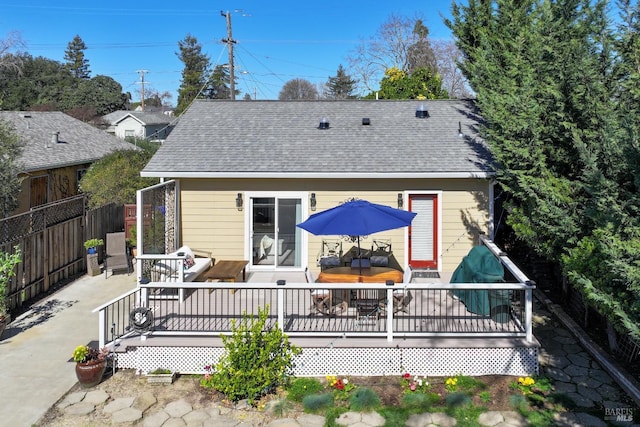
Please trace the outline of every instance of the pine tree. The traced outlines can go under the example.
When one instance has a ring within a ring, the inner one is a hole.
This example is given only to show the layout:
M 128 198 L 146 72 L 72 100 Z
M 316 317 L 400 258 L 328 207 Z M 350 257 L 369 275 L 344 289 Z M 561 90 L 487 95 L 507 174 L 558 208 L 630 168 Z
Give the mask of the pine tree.
M 182 80 L 178 92 L 178 101 L 175 114 L 179 115 L 186 110 L 191 103 L 206 87 L 210 65 L 210 61 L 208 56 L 202 52 L 202 46 L 195 38 L 188 33 L 184 40 L 178 42 L 180 52 L 176 54 L 183 63 Z
M 64 57 L 67 68 L 76 79 L 90 79 L 89 61 L 85 57 L 84 52 L 87 48 L 84 42 L 77 34 L 70 43 L 69 41 Z
M 640 248 L 638 151 L 636 142 L 640 133 L 633 117 L 637 117 L 637 28 L 630 28 L 622 38 L 628 49 L 619 62 L 606 14 L 607 0 L 525 0 L 469 0 L 466 6 L 455 5 L 449 25 L 465 58 L 461 68 L 475 93 L 486 125 L 482 131 L 496 159 L 498 182 L 506 192 L 507 221 L 517 237 L 540 255 L 559 263 L 564 273 L 592 305 L 597 307 L 618 328 L 640 338 Z
M 352 76 L 347 75 L 342 65 L 340 63 L 335 76 L 329 78 L 326 87 L 327 87 L 326 98 L 336 100 L 353 99 L 357 97 L 354 94 L 358 82 L 350 77 Z

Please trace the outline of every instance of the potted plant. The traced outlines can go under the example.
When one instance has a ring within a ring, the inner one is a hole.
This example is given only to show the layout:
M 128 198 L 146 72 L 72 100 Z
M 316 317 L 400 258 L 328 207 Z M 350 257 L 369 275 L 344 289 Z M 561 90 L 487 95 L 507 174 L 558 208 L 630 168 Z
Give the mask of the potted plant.
M 101 273 L 99 267 L 98 260 L 97 247 L 103 245 L 104 243 L 103 239 L 96 238 L 92 238 L 84 241 L 84 246 L 87 251 L 87 271 L 90 276 L 95 276 Z
M 89 239 L 84 242 L 84 246 L 88 253 L 89 254 L 96 254 L 97 252 L 97 248 L 98 246 L 102 246 L 104 243 L 103 239 L 96 238 L 93 238 Z
M 148 383 L 159 384 L 172 384 L 175 378 L 175 373 L 168 369 L 163 368 L 159 368 L 150 372 L 146 375 Z
M 73 358 L 76 363 L 75 369 L 77 378 L 82 387 L 88 388 L 93 387 L 101 382 L 103 376 L 106 369 L 107 363 L 108 349 L 104 348 L 100 350 L 94 348 L 87 345 L 78 345 L 73 352 Z
M 137 256 L 137 229 L 135 225 L 132 225 L 129 229 L 129 236 L 131 236 L 127 239 L 127 243 L 130 249 L 131 256 L 134 258 Z
M 15 266 L 21 262 L 21 252 L 19 247 L 15 245 L 13 254 L 2 252 L 0 252 L 0 337 L 10 320 L 10 315 L 8 308 L 7 296 L 10 280 L 15 274 Z

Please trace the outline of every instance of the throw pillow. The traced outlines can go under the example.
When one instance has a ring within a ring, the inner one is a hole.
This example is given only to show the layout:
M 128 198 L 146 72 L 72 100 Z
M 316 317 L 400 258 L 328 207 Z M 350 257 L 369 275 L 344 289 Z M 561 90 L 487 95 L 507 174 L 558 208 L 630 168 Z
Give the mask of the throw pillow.
M 184 262 L 184 269 L 186 270 L 194 266 L 195 264 L 195 260 L 191 255 L 187 255 Z

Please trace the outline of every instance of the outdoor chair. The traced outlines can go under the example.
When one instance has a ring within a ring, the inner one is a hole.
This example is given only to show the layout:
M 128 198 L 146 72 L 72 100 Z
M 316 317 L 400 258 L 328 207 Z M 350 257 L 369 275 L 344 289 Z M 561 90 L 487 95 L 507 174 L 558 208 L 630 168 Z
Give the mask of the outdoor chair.
M 322 239 L 322 246 L 317 258 L 318 265 L 319 265 L 322 271 L 328 268 L 337 267 L 341 265 L 342 249 L 342 241 L 338 239 Z
M 374 239 L 372 243 L 371 253 L 370 260 L 371 266 L 386 267 L 389 265 L 389 258 L 392 252 L 391 249 L 391 239 Z
M 104 261 L 105 278 L 109 277 L 107 272 L 111 269 L 112 275 L 114 270 L 122 270 L 127 269 L 127 273 L 130 274 L 132 270 L 132 266 L 128 256 L 128 252 L 126 244 L 125 232 L 118 232 L 114 233 L 106 233 L 106 251 Z
M 375 289 L 362 289 L 357 290 L 355 302 L 354 303 L 356 311 L 356 321 L 360 323 L 374 323 L 378 320 L 383 307 L 380 305 L 384 303 L 384 297 L 381 293 L 385 292 Z

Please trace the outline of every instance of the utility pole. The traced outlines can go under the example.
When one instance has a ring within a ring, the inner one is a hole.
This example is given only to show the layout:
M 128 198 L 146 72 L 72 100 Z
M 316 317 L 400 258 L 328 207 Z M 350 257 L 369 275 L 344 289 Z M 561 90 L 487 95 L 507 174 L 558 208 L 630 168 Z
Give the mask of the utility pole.
M 144 81 L 145 73 L 149 72 L 146 70 L 138 70 L 136 71 L 140 74 L 141 80 L 141 81 L 136 83 L 142 84 L 141 85 L 141 108 L 143 112 L 145 110 L 145 106 L 144 101 L 145 103 L 145 79 Z
M 236 42 L 232 36 L 232 32 L 231 15 L 229 11 L 225 12 L 221 11 L 221 16 L 226 17 L 227 29 L 227 38 L 220 41 L 227 44 L 228 48 L 228 58 L 230 81 L 230 99 L 235 101 L 235 82 L 234 61 L 233 46 Z

